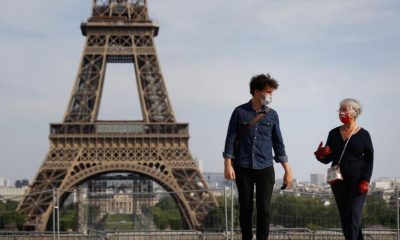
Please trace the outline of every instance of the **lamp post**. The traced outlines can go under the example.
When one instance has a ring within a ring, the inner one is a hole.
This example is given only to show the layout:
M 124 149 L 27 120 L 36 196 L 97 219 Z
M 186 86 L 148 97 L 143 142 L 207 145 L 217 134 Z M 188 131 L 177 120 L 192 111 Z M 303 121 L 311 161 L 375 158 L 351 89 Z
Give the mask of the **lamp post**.
M 231 194 L 230 192 L 231 196 L 231 239 L 233 240 L 233 236 L 234 222 L 234 214 L 233 209 L 234 205 L 233 194 L 233 181 L 231 181 Z
M 400 225 L 399 208 L 399 203 L 400 199 L 399 196 L 398 179 L 396 179 L 395 182 L 396 199 L 397 211 L 397 240 L 400 240 Z
M 55 213 L 56 209 L 56 191 L 54 187 L 52 189 L 52 202 L 53 206 L 52 217 L 52 224 L 53 236 L 53 240 L 56 240 L 56 220 L 55 216 L 56 212 Z

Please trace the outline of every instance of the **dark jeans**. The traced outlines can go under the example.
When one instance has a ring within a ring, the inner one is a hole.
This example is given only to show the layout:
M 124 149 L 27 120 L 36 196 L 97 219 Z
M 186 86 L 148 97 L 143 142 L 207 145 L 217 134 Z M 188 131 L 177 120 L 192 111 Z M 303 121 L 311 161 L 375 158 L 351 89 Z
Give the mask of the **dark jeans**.
M 340 215 L 341 224 L 344 235 L 346 240 L 363 240 L 361 225 L 361 214 L 363 205 L 366 199 L 366 194 L 361 194 L 358 189 L 359 179 L 349 177 L 345 177 L 343 181 L 336 183 L 331 186 Z
M 242 240 L 248 240 L 253 238 L 252 228 L 253 198 L 254 194 L 254 184 L 256 187 L 256 198 L 257 220 L 256 236 L 257 240 L 264 240 L 268 239 L 269 232 L 270 210 L 270 205 L 272 192 L 275 181 L 275 175 L 273 166 L 262 169 L 251 169 L 239 167 L 235 167 L 236 181 L 239 196 L 240 214 L 240 224 L 242 235 Z

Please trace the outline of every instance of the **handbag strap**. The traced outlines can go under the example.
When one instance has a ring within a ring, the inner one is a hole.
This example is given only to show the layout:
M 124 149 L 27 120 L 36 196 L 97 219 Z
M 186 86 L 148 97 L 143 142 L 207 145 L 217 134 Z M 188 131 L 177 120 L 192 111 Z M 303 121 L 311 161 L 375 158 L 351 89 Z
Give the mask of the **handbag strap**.
M 358 126 L 354 128 L 346 142 L 340 157 L 339 161 L 337 165 L 340 165 L 340 163 L 344 154 L 344 153 L 349 141 L 356 129 L 358 129 Z
M 257 113 L 257 115 L 252 119 L 250 123 L 246 124 L 245 128 L 241 131 L 240 132 L 237 137 L 235 141 L 239 141 L 247 130 L 248 130 L 253 126 L 267 114 L 271 109 L 272 108 L 268 108 L 265 112 L 261 112 Z

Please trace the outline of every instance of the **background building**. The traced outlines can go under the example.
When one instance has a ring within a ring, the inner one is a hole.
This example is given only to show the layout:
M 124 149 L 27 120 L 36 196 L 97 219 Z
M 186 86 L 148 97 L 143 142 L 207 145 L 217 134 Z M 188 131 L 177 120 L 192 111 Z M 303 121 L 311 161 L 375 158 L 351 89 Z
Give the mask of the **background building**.
M 315 185 L 318 186 L 323 185 L 325 182 L 325 175 L 323 174 L 314 173 L 310 175 L 310 183 Z
M 205 178 L 205 179 L 208 183 L 210 188 L 213 189 L 223 188 L 224 185 L 225 187 L 226 181 L 223 173 L 218 173 L 204 172 L 203 174 Z
M 0 187 L 5 187 L 5 178 L 1 177 L 0 178 Z
M 21 184 L 19 186 L 21 187 L 16 188 L 12 183 L 11 185 L 11 180 L 9 180 L 3 177 L 0 177 L 0 199 L 10 199 L 17 198 L 25 194 L 25 190 L 27 189 L 29 182 L 24 180 L 22 185 L 22 183 L 22 181 L 20 181 Z
M 16 188 L 21 188 L 29 185 L 29 181 L 27 179 L 24 179 L 20 180 L 16 180 L 15 185 Z
M 387 190 L 394 189 L 395 187 L 396 179 L 390 178 L 378 178 L 377 180 L 372 183 L 372 189 L 377 190 Z M 398 179 L 397 181 L 399 183 L 400 183 Z

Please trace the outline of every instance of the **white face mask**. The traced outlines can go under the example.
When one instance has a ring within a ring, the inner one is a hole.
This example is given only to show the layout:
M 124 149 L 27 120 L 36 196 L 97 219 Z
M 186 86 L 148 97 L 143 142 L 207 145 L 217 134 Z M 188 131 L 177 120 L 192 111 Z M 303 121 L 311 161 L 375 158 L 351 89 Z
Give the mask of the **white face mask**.
M 262 98 L 261 103 L 266 106 L 269 105 L 272 101 L 272 96 L 271 94 L 267 94 L 263 97 L 265 98 Z

